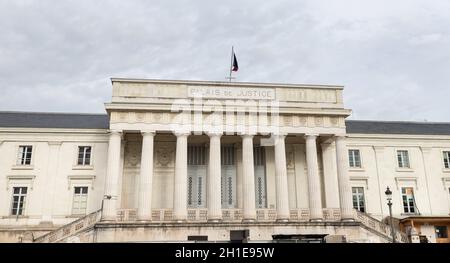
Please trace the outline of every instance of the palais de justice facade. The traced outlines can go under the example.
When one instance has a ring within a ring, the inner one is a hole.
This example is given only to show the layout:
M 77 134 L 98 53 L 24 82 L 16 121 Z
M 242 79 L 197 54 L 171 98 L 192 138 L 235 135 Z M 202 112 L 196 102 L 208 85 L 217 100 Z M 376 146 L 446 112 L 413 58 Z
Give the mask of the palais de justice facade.
M 0 112 L 0 242 L 188 242 L 193 240 L 261 242 L 282 241 L 389 242 L 393 239 L 385 220 L 389 214 L 384 193 L 388 185 L 391 189 L 395 227 L 394 233 L 398 242 L 417 242 L 420 236 L 434 242 L 448 242 L 450 200 L 450 125 L 445 123 L 426 123 L 351 121 L 345 120 L 352 112 L 343 106 L 343 86 L 196 81 L 112 79 L 112 101 L 105 104 L 107 115 L 48 113 Z

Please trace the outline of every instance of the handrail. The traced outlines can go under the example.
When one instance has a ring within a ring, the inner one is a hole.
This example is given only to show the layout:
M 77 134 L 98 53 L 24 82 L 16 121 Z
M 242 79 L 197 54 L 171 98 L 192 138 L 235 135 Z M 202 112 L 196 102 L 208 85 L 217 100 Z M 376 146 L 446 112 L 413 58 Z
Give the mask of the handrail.
M 391 239 L 392 239 L 392 234 L 390 230 L 390 226 L 376 219 L 365 213 L 359 211 L 355 209 L 356 217 L 356 219 L 360 222 L 365 226 Z M 400 231 L 396 229 L 394 229 L 395 235 L 396 235 L 396 239 L 403 243 L 408 243 L 409 241 L 408 237 L 405 233 Z
M 74 221 L 59 228 L 35 239 L 34 238 L 34 243 L 53 243 L 58 242 L 62 240 L 78 233 L 93 226 L 100 221 L 101 217 L 101 209 L 100 209 Z

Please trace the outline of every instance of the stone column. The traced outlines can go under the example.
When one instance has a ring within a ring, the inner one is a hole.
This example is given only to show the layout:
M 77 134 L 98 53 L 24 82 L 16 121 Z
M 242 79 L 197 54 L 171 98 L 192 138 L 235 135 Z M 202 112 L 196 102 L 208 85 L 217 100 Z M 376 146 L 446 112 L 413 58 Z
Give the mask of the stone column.
M 219 222 L 222 218 L 221 195 L 221 144 L 220 140 L 223 133 L 216 132 L 218 133 L 208 133 L 210 140 L 208 175 L 207 199 L 208 215 L 208 222 Z
M 317 148 L 316 143 L 317 135 L 306 135 L 306 154 L 307 160 L 308 182 L 309 198 L 310 220 L 313 221 L 323 221 L 323 216 L 321 196 L 320 181 L 318 169 L 317 152 Z
M 336 156 L 335 145 L 330 143 L 321 143 L 322 156 L 323 170 L 324 177 L 323 178 L 324 184 L 324 188 L 325 208 L 340 208 L 339 199 L 339 195 L 337 173 Z
M 275 170 L 276 192 L 277 221 L 288 221 L 290 216 L 289 203 L 288 193 L 287 170 L 286 163 L 285 140 L 285 135 L 275 135 Z
M 143 138 L 142 146 L 141 163 L 139 181 L 138 209 L 137 214 L 138 220 L 150 221 L 152 216 L 151 212 L 152 198 L 152 190 L 153 168 L 153 160 L 154 132 L 144 131 L 142 132 Z
M 188 132 L 175 133 L 177 137 L 176 148 L 175 173 L 174 183 L 173 212 L 173 217 L 175 221 L 181 222 L 187 220 L 187 138 L 189 134 Z
M 336 155 L 337 169 L 339 189 L 339 197 L 341 209 L 341 219 L 344 221 L 353 221 L 353 211 L 352 196 L 349 178 L 348 171 L 348 153 L 346 145 L 344 136 L 337 136 L 336 139 Z
M 117 200 L 119 189 L 118 185 L 120 172 L 120 163 L 121 141 L 122 132 L 115 130 L 110 131 L 109 139 L 108 152 L 107 169 L 105 185 L 105 194 L 103 199 L 103 203 L 102 220 L 109 221 L 115 221 L 117 216 Z
M 242 135 L 242 145 L 243 147 L 242 152 L 243 174 L 242 182 L 243 190 L 243 221 L 250 222 L 255 220 L 256 218 L 255 190 L 254 164 L 253 147 L 253 135 Z

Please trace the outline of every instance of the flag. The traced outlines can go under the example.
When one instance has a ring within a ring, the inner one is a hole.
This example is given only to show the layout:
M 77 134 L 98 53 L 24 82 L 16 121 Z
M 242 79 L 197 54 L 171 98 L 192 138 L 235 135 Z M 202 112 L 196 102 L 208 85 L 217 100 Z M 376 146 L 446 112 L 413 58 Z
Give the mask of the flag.
M 238 71 L 238 63 L 236 57 L 236 56 L 233 51 L 233 60 L 232 71 Z

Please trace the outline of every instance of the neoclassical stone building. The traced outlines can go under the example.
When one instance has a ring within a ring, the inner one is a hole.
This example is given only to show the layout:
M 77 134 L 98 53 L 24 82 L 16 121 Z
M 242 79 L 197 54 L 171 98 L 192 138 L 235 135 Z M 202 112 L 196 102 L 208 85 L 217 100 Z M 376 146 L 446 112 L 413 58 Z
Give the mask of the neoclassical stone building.
M 345 120 L 352 112 L 343 106 L 343 87 L 339 86 L 195 81 L 112 79 L 112 101 L 105 104 L 107 115 L 15 112 L 0 112 L 0 237 L 0 241 L 20 242 L 191 242 L 195 240 L 261 242 L 281 241 L 302 242 L 344 241 L 351 242 L 390 242 L 392 238 L 391 228 L 385 224 L 389 212 L 384 192 L 388 186 L 392 192 L 394 235 L 397 242 L 408 242 L 408 236 L 426 238 L 433 242 L 448 242 L 450 202 L 450 123 L 434 123 L 354 121 Z

